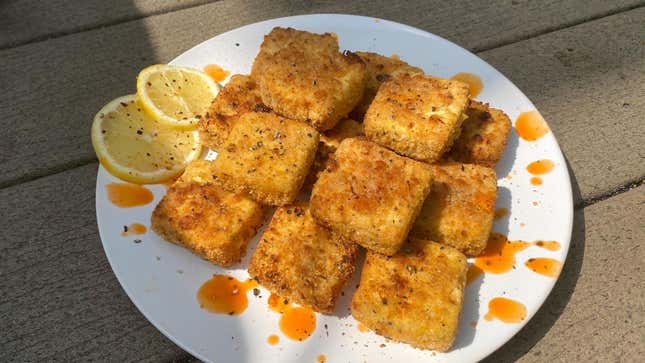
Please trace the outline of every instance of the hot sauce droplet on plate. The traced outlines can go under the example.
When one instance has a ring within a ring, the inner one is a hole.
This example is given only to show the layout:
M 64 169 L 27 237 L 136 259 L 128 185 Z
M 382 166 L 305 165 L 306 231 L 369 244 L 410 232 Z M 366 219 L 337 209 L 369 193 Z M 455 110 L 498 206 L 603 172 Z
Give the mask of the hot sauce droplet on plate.
M 291 339 L 301 341 L 306 339 L 314 332 L 316 325 L 316 317 L 314 312 L 310 309 L 303 307 L 295 306 L 288 300 L 276 294 L 271 294 L 268 300 L 269 309 L 282 315 L 279 322 L 279 326 L 283 334 L 284 334 Z
M 483 253 L 475 259 L 474 265 L 483 271 L 496 274 L 500 274 L 510 271 L 513 267 L 515 263 L 515 254 L 525 249 L 529 246 L 529 243 L 522 241 L 509 241 L 505 236 L 498 233 L 491 233 L 487 246 Z
M 533 141 L 537 140 L 548 133 L 549 129 L 545 121 L 542 117 L 539 112 L 535 110 L 521 113 L 517 119 L 515 124 L 515 128 L 519 136 L 526 141 Z
M 277 335 L 273 334 L 267 338 L 267 343 L 270 345 L 276 345 L 278 344 L 280 339 L 279 338 Z
M 123 226 L 123 229 L 120 236 L 139 235 L 144 234 L 148 231 L 145 225 L 138 223 L 134 223 L 127 226 Z
M 292 305 L 287 299 L 283 298 L 278 295 L 272 293 L 269 297 L 268 302 L 269 308 L 273 311 L 281 314 L 283 313 L 288 309 L 292 307 Z
M 230 72 L 225 70 L 221 67 L 217 65 L 213 64 L 209 64 L 204 67 L 204 72 L 217 82 L 221 82 L 225 80 L 230 73 Z
M 293 340 L 302 341 L 308 338 L 312 334 L 316 327 L 316 317 L 314 312 L 310 309 L 303 307 L 293 307 L 286 310 L 282 315 L 279 324 L 281 331 L 288 337 Z
M 495 318 L 506 323 L 518 323 L 524 320 L 527 315 L 526 307 L 521 303 L 517 301 L 501 297 L 496 297 L 491 300 L 488 305 L 489 309 L 488 313 L 483 317 L 487 320 L 491 320 Z
M 326 356 L 324 354 L 320 354 L 319 356 L 318 354 L 317 361 L 319 363 L 325 363 L 326 361 Z
M 110 202 L 118 207 L 125 208 L 135 207 L 145 205 L 153 201 L 153 193 L 148 189 L 142 185 L 127 183 L 110 183 L 106 185 L 107 196 Z
M 500 208 L 495 210 L 494 219 L 494 220 L 498 220 L 502 218 L 508 214 L 508 210 L 505 208 Z
M 238 315 L 245 311 L 248 306 L 247 291 L 258 286 L 254 280 L 248 280 L 244 282 L 238 280 L 232 277 L 224 275 L 213 275 L 213 277 L 202 285 L 197 293 L 197 299 L 201 307 L 206 310 L 213 313 L 233 315 Z
M 540 175 L 548 173 L 552 171 L 554 167 L 554 162 L 550 160 L 546 159 L 541 159 L 543 160 L 538 160 L 531 163 L 526 167 L 526 170 L 530 173 L 534 175 Z
M 525 264 L 529 269 L 539 274 L 549 277 L 558 277 L 561 269 L 561 263 L 557 260 L 549 258 L 530 258 Z
M 460 81 L 469 85 L 470 91 L 470 98 L 474 98 L 478 96 L 483 88 L 483 83 L 480 77 L 474 74 L 470 73 L 463 72 L 454 75 L 450 78 L 454 80 Z
M 548 241 L 538 240 L 533 242 L 535 246 L 543 248 L 550 251 L 558 251 L 561 247 L 560 243 L 556 241 Z
M 542 178 L 538 177 L 532 177 L 530 180 L 531 184 L 537 186 L 544 184 Z

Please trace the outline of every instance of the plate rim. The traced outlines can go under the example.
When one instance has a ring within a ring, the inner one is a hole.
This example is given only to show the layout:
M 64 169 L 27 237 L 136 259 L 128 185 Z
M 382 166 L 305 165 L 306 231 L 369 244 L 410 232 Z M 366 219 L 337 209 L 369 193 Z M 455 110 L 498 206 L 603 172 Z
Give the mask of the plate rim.
M 534 110 L 540 111 L 535 105 L 513 81 L 475 53 L 447 39 L 435 34 L 413 26 L 386 19 L 361 15 L 338 13 L 314 13 L 266 19 L 230 29 L 212 36 L 183 51 L 167 63 L 171 65 L 185 54 L 202 46 L 214 38 L 238 31 L 245 28 L 272 22 L 306 18 L 358 18 L 364 21 L 372 21 L 381 22 L 421 36 L 432 38 L 436 41 L 442 42 L 468 53 L 487 65 L 495 73 L 509 82 L 510 86 L 530 104 Z M 569 164 L 563 153 L 559 143 L 548 121 L 545 120 L 557 147 L 556 155 L 562 163 L 564 175 L 567 181 L 564 192 L 569 196 L 566 200 L 567 206 L 566 249 L 563 253 L 562 267 L 557 278 L 549 280 L 548 293 L 542 295 L 539 299 L 539 307 L 534 311 L 529 313 L 508 338 L 497 340 L 495 344 L 490 345 L 493 349 L 486 353 L 477 357 L 475 361 L 480 361 L 494 353 L 511 340 L 522 330 L 526 327 L 531 320 L 543 307 L 545 302 L 551 295 L 565 267 L 572 241 L 575 207 L 573 201 L 572 181 L 569 171 Z M 158 330 L 167 338 L 182 349 L 200 360 L 208 362 L 210 359 L 197 350 L 191 348 L 181 340 L 177 338 L 146 310 L 141 307 L 141 303 L 122 281 L 122 276 L 113 268 L 113 258 L 107 246 L 99 224 L 99 201 L 97 192 L 99 187 L 99 174 L 103 166 L 99 163 L 97 173 L 95 192 L 95 213 L 99 235 L 103 249 L 112 270 L 121 288 L 142 315 Z

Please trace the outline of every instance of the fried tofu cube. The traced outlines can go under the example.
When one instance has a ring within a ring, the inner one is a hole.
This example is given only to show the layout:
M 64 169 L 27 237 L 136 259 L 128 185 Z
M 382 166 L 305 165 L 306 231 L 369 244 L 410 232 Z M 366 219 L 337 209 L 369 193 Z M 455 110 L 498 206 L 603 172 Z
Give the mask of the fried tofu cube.
M 381 85 L 364 118 L 364 127 L 367 138 L 400 154 L 425 162 L 435 162 L 448 151 L 459 134 L 464 117 L 463 113 L 468 103 L 469 86 L 459 81 L 439 79 L 423 75 L 408 75 L 404 74 L 392 78 Z
M 456 140 L 448 156 L 453 160 L 465 163 L 479 164 L 493 168 L 502 156 L 511 127 L 511 122 L 508 116 L 502 110 L 491 108 L 488 104 L 470 100 L 470 105 L 466 111 L 467 119 L 463 122 L 461 134 Z
M 421 240 L 413 240 L 404 246 L 400 252 L 391 257 L 368 251 L 362 273 L 359 287 L 352 299 L 351 310 L 353 317 L 378 334 L 394 340 L 407 343 L 417 348 L 445 351 L 450 349 L 456 336 L 463 300 L 467 269 L 466 257 L 455 249 L 432 242 Z
M 290 300 L 319 312 L 331 313 L 334 309 L 335 302 L 343 287 L 354 271 L 358 249 L 357 245 L 334 234 L 329 230 L 319 225 L 312 219 L 307 202 L 297 202 L 291 205 L 278 208 L 252 256 L 249 268 L 250 275 L 272 292 Z
M 359 244 L 368 249 L 388 255 L 396 253 L 405 240 L 412 225 L 430 189 L 432 177 L 430 168 L 427 164 L 403 157 L 370 141 L 357 138 L 350 138 L 342 141 L 339 147 L 313 187 L 310 204 L 312 216 L 320 223 L 330 228 L 342 236 Z
M 320 140 L 316 156 L 312 167 L 304 183 L 303 189 L 310 191 L 318 177 L 318 176 L 325 168 L 331 154 L 335 152 L 341 141 L 347 138 L 362 136 L 363 134 L 363 125 L 351 119 L 344 119 L 337 124 L 334 128 L 320 134 Z
M 402 74 L 424 74 L 422 69 L 412 66 L 396 57 L 387 57 L 376 53 L 368 52 L 356 52 L 356 54 L 365 62 L 368 76 L 365 91 L 362 100 L 350 114 L 353 117 L 358 120 L 363 120 L 365 113 L 376 95 L 378 89 L 383 82 L 395 76 Z
M 173 184 L 152 213 L 151 228 L 164 239 L 183 246 L 219 266 L 229 266 L 240 261 L 246 251 L 248 243 L 264 220 L 264 211 L 261 205 L 250 199 L 227 191 L 212 183 L 212 162 L 201 160 L 189 164 L 185 172 L 179 180 Z
M 493 169 L 475 164 L 448 163 L 432 166 L 434 178 L 432 189 L 410 233 L 411 236 L 435 241 L 453 247 L 470 256 L 477 256 L 485 249 L 493 224 L 497 187 L 496 176 Z
M 289 28 L 274 28 L 264 39 L 252 69 L 252 76 L 257 80 L 264 103 L 277 113 L 294 119 L 308 122 L 320 131 L 331 129 L 356 106 L 362 97 L 367 77 L 365 65 L 359 57 L 350 52 L 340 53 L 337 36 L 329 33 L 316 34 Z
M 289 204 L 295 199 L 314 160 L 320 136 L 317 131 L 305 123 L 293 120 L 270 113 L 261 113 L 251 112 L 242 115 L 233 127 L 227 141 L 214 162 L 215 181 L 225 189 L 235 193 L 241 193 L 249 196 L 260 203 L 277 206 Z
M 256 83 L 247 75 L 233 75 L 229 81 L 220 91 L 212 103 L 207 113 L 198 123 L 198 128 L 200 135 L 200 142 L 204 145 L 215 151 L 219 151 L 226 140 L 232 128 L 232 126 L 242 114 L 253 111 L 269 111 L 268 107 L 263 105 L 259 90 Z

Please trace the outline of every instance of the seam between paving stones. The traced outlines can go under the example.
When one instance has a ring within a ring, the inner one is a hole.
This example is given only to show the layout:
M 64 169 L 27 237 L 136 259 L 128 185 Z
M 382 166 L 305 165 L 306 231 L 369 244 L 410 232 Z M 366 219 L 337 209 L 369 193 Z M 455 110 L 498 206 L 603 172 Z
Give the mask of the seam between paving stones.
M 31 44 L 50 40 L 66 36 L 98 29 L 108 27 L 114 26 L 155 16 L 188 9 L 210 4 L 219 1 L 217 0 L 213 1 L 205 1 L 199 4 L 184 6 L 186 5 L 180 5 L 176 8 L 159 11 L 155 11 L 145 14 L 136 14 L 124 16 L 105 23 L 100 23 L 83 26 L 67 30 L 59 31 L 33 37 L 27 40 L 17 41 L 0 46 L 0 51 L 7 50 Z
M 645 184 L 645 175 L 642 176 L 596 195 L 589 197 L 583 199 L 574 205 L 574 210 L 583 209 L 597 203 L 611 198 L 620 194 L 622 194 Z M 62 167 L 53 172 L 45 174 L 25 177 L 15 181 L 11 181 L 1 184 L 0 185 L 0 190 L 11 188 L 43 178 L 86 166 L 92 164 L 98 164 L 96 157 L 89 160 L 84 160 L 77 163 L 71 163 L 74 165 L 67 167 Z
M 0 47 L 0 51 L 7 50 L 31 44 L 50 40 L 79 33 L 95 30 L 101 28 L 116 26 L 126 23 L 169 13 L 206 5 L 217 2 L 217 1 L 207 2 L 190 6 L 180 7 L 166 11 L 152 12 L 142 16 L 130 16 L 115 20 L 111 22 L 77 28 L 73 30 L 56 32 L 41 36 L 35 37 L 29 40 L 6 45 Z M 586 23 L 633 10 L 645 6 L 645 0 L 641 3 L 613 10 L 611 10 L 592 16 L 585 17 L 581 19 L 556 26 L 505 41 L 490 44 L 484 47 L 470 49 L 472 52 L 477 53 L 491 50 L 509 45 L 526 40 Z

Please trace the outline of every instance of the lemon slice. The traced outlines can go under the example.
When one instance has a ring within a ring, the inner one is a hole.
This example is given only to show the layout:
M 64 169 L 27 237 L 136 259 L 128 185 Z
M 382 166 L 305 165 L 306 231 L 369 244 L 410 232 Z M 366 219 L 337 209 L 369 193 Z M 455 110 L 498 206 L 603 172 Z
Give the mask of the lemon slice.
M 198 120 L 205 114 L 211 103 L 219 91 L 219 87 L 213 79 L 203 72 L 190 68 L 166 65 L 153 65 L 142 70 L 137 77 L 137 95 L 145 112 L 162 123 L 175 127 L 185 129 L 192 129 L 196 128 Z
M 197 131 L 184 131 L 162 124 L 145 113 L 138 102 L 136 95 L 127 95 L 116 99 L 104 106 L 96 115 L 93 122 L 91 133 L 93 147 L 102 165 L 112 174 L 126 181 L 137 183 L 158 183 L 172 178 L 179 174 L 187 164 L 200 156 L 201 148 Z

